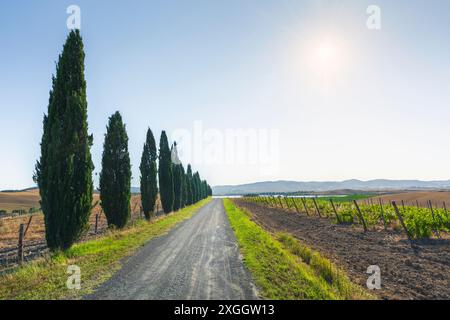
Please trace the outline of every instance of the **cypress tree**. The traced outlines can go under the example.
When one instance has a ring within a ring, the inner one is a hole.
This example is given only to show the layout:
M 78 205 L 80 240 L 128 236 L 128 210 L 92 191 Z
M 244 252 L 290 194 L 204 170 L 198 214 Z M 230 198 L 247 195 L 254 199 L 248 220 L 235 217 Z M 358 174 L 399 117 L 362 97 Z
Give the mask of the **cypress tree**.
M 159 182 L 160 196 L 163 209 L 166 214 L 170 213 L 173 209 L 174 199 L 174 192 L 173 177 L 171 156 L 171 152 L 168 141 L 167 136 L 165 131 L 162 131 L 160 140 L 159 163 L 159 172 L 158 170 Z
M 100 174 L 100 194 L 101 204 L 109 225 L 119 228 L 123 228 L 129 220 L 131 212 L 130 204 L 131 192 L 130 194 L 131 174 L 131 168 L 130 159 L 128 151 L 128 138 L 125 126 L 123 123 L 120 113 L 118 111 L 110 117 L 105 138 L 102 162 L 102 170 Z
M 198 199 L 198 187 L 196 181 L 196 174 L 193 174 L 192 181 L 192 190 L 193 204 L 197 203 Z
M 150 127 L 147 132 L 146 142 L 145 142 L 141 159 L 140 169 L 141 175 L 140 183 L 141 199 L 142 206 L 146 219 L 149 220 L 153 214 L 157 198 L 158 191 L 157 180 L 157 166 L 156 162 L 157 158 L 156 143 L 152 132 Z
M 193 192 L 194 194 L 193 186 L 193 182 L 192 169 L 190 163 L 187 168 L 186 176 L 187 192 L 187 199 L 186 201 L 187 205 L 192 205 L 193 203 Z
M 203 180 L 202 183 L 202 199 L 206 199 L 207 197 L 207 184 L 206 180 Z
M 84 62 L 85 56 L 83 42 L 79 30 L 73 30 L 68 36 L 56 68 L 56 76 L 53 75 L 48 107 L 48 112 L 43 121 L 43 134 L 41 144 L 41 157 L 37 163 L 34 178 L 39 187 L 41 199 L 41 207 L 44 214 L 46 239 L 48 247 L 53 250 L 70 248 L 72 244 L 78 240 L 87 229 L 92 203 L 93 191 L 92 172 L 94 168 L 91 157 L 90 148 L 93 142 L 93 136 L 88 134 L 86 84 L 84 73 Z
M 187 191 L 188 193 L 187 186 L 187 180 L 185 170 L 182 164 L 180 164 L 181 182 L 181 208 L 184 208 L 187 204 Z
M 196 172 L 193 177 L 194 193 L 194 203 L 197 203 L 201 198 L 201 186 L 200 177 L 198 172 Z
M 210 196 L 211 197 L 213 193 L 212 190 L 211 186 L 208 184 L 207 189 L 208 187 L 208 196 Z
M 181 169 L 179 164 L 172 164 L 173 174 L 174 195 L 174 198 L 173 211 L 178 211 L 181 207 L 181 203 L 182 197 L 181 192 L 182 194 L 182 182 Z

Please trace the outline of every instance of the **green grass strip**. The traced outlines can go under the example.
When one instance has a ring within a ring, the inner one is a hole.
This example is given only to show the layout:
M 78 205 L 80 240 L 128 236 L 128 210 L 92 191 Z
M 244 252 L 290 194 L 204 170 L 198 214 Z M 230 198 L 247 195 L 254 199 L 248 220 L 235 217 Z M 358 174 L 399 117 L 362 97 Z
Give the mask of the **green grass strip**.
M 135 253 L 138 248 L 144 245 L 153 238 L 165 234 L 181 222 L 191 217 L 203 206 L 212 199 L 208 198 L 194 205 L 184 208 L 177 212 L 151 221 L 140 220 L 123 230 L 109 231 L 106 235 L 94 240 L 77 244 L 67 251 L 53 254 L 45 259 L 40 259 L 29 263 L 17 269 L 11 273 L 0 276 L 0 299 L 5 300 L 17 299 L 21 300 L 26 299 L 51 300 L 56 299 L 78 299 L 87 294 L 92 292 L 95 287 L 109 279 L 121 266 L 121 261 Z M 68 290 L 66 283 L 68 278 L 67 269 L 69 265 L 78 265 L 81 270 L 81 290 Z
M 311 299 L 333 300 L 338 299 L 371 299 L 375 298 L 362 288 L 352 283 L 344 273 L 333 266 L 331 262 L 310 249 L 302 245 L 294 238 L 286 234 L 272 235 L 250 220 L 249 213 L 239 209 L 230 199 L 224 199 L 224 204 L 231 226 L 235 233 L 245 263 L 250 271 L 262 297 L 267 299 L 286 300 Z

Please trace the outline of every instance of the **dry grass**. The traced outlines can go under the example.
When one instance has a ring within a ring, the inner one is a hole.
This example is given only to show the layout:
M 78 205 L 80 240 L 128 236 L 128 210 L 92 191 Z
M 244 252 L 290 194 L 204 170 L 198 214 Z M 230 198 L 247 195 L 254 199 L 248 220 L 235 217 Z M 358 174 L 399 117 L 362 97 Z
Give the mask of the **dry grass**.
M 430 200 L 434 206 L 440 208 L 443 206 L 443 202 L 445 201 L 448 209 L 450 209 L 450 191 L 425 191 L 409 192 L 390 194 L 379 196 L 374 197 L 373 200 L 377 204 L 379 197 L 385 203 L 392 201 L 395 201 L 400 204 L 403 199 L 405 205 L 416 206 L 416 201 L 418 202 L 420 207 L 424 207 L 427 208 L 427 201 Z
M 16 192 L 8 193 L 0 192 L 0 210 L 5 210 L 9 212 L 13 210 L 17 210 L 24 209 L 28 211 L 31 208 L 39 208 L 40 206 L 39 202 L 40 198 L 38 189 L 35 189 L 27 191 L 21 192 Z

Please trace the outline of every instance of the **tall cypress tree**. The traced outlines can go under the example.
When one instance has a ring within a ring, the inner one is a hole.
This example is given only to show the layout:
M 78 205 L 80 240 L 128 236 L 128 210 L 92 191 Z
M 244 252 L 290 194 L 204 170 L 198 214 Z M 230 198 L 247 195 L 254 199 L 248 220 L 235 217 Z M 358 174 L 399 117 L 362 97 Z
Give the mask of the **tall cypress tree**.
M 177 211 L 181 208 L 181 204 L 182 196 L 181 197 L 182 189 L 182 182 L 181 169 L 179 164 L 172 164 L 173 174 L 174 195 L 173 211 Z
M 150 128 L 148 128 L 146 142 L 144 145 L 141 161 L 140 167 L 141 177 L 140 183 L 141 199 L 142 206 L 146 219 L 149 220 L 153 214 L 158 192 L 157 179 L 157 166 L 156 162 L 157 158 L 156 143 L 152 132 Z
M 120 113 L 117 112 L 110 117 L 105 138 L 102 162 L 102 170 L 100 176 L 100 194 L 101 204 L 107 219 L 109 226 L 114 226 L 118 228 L 123 228 L 129 220 L 131 211 L 130 204 L 131 192 L 130 194 L 131 174 L 131 167 L 128 149 L 128 138 L 125 126 L 123 123 Z
M 208 198 L 207 197 L 207 184 L 206 180 L 203 180 L 202 183 L 202 199 Z
M 159 182 L 160 196 L 163 209 L 166 214 L 171 212 L 173 210 L 174 198 L 174 190 L 173 177 L 171 156 L 171 152 L 168 141 L 167 136 L 165 131 L 162 131 L 160 140 L 159 163 L 159 171 L 158 169 Z
M 188 205 L 192 205 L 194 202 L 194 193 L 193 178 L 191 165 L 189 164 L 187 168 L 187 174 L 186 172 L 187 180 L 187 190 L 188 188 L 187 203 Z
M 201 198 L 201 182 L 200 177 L 198 172 L 196 172 L 193 176 L 194 194 L 194 203 L 197 203 Z
M 177 145 L 175 141 L 174 143 L 171 150 L 172 167 L 173 177 L 174 194 L 174 198 L 173 211 L 178 211 L 181 207 L 181 202 L 182 198 L 181 194 L 182 190 L 181 168 L 180 167 L 181 163 L 179 159 L 178 158 Z
M 93 141 L 93 136 L 88 134 L 87 113 L 86 83 L 84 75 L 84 62 L 85 56 L 83 42 L 79 30 L 74 30 L 69 34 L 56 68 L 56 75 L 52 80 L 52 88 L 49 99 L 48 112 L 43 121 L 43 134 L 41 144 L 41 157 L 37 163 L 34 178 L 40 188 L 41 204 L 45 219 L 45 229 L 47 245 L 51 250 L 62 249 L 68 249 L 87 229 L 92 203 L 93 191 L 92 172 L 94 167 L 92 161 L 90 151 Z
M 208 191 L 208 196 L 210 196 L 210 198 L 213 194 L 211 186 L 209 184 L 207 185 Z
M 185 170 L 182 164 L 180 164 L 181 183 L 181 208 L 184 208 L 187 204 L 187 191 L 188 193 L 187 186 L 187 180 Z

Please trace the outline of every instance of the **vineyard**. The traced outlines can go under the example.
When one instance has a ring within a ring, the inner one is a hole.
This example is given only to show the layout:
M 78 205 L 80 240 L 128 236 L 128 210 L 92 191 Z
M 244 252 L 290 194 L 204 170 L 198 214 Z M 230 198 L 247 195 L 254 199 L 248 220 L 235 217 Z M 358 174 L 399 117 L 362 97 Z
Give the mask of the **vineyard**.
M 259 197 L 246 197 L 233 200 L 241 209 L 246 211 L 254 222 L 273 234 L 287 233 L 293 236 L 305 246 L 315 250 L 345 270 L 352 282 L 365 287 L 367 279 L 367 267 L 374 265 L 381 269 L 382 289 L 372 292 L 382 299 L 448 299 L 450 295 L 450 274 L 448 270 L 450 263 L 450 245 L 448 212 L 444 203 L 439 207 L 434 203 L 424 208 L 411 205 L 411 202 L 384 202 L 377 199 L 345 199 L 338 197 L 328 198 Z
M 396 202 L 383 203 L 379 198 L 376 204 L 370 198 L 370 201 L 339 201 L 339 198 L 334 199 L 314 198 L 282 197 L 275 197 L 247 197 L 243 200 L 250 201 L 272 207 L 284 209 L 296 212 L 299 214 L 314 215 L 324 218 L 329 218 L 331 223 L 342 224 L 348 224 L 362 227 L 366 231 L 369 229 L 392 229 L 398 231 L 403 230 L 410 239 L 441 238 L 442 234 L 447 234 L 450 230 L 450 224 L 449 213 L 444 201 L 441 208 L 438 208 L 428 200 L 428 208 L 421 208 L 418 203 L 416 206 L 408 206 L 403 203 L 399 206 Z

